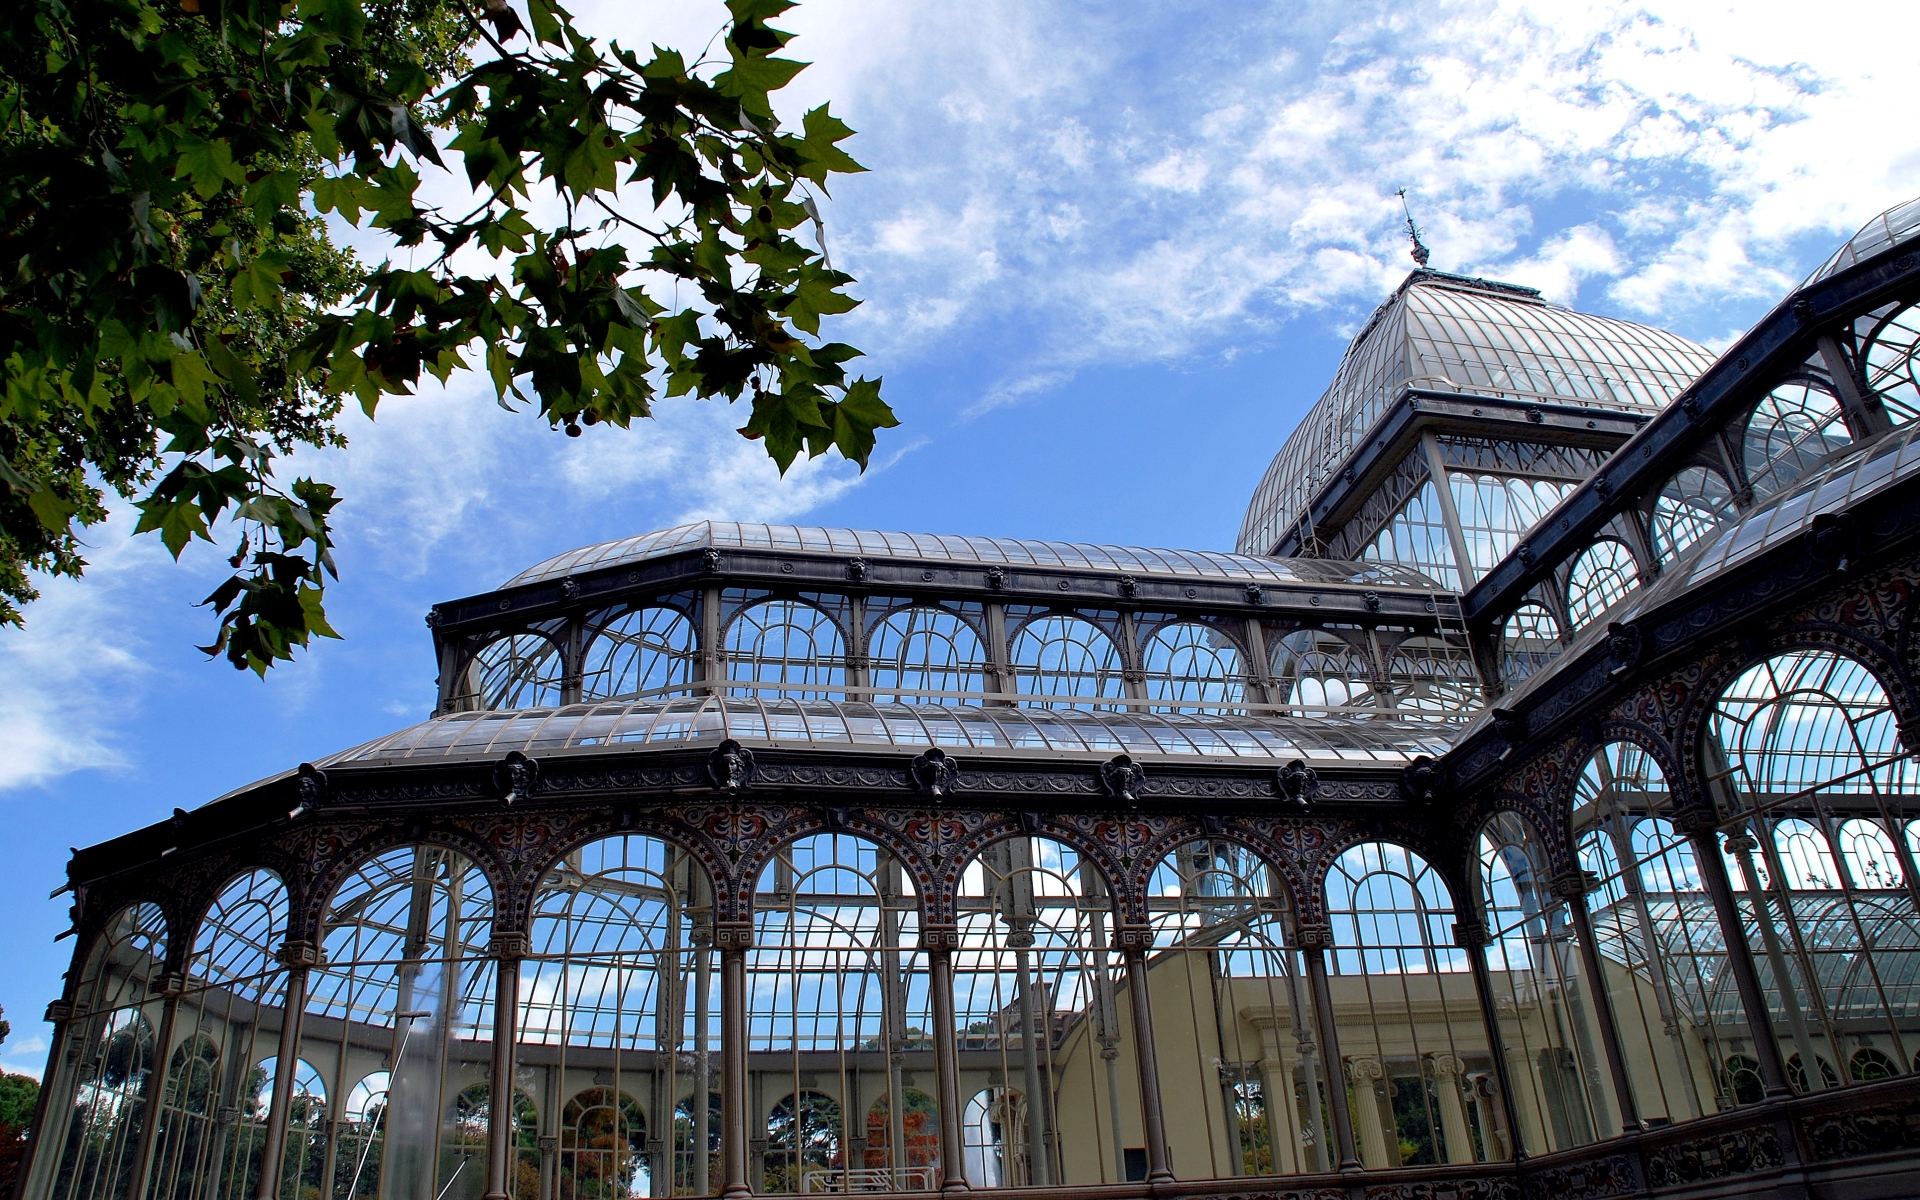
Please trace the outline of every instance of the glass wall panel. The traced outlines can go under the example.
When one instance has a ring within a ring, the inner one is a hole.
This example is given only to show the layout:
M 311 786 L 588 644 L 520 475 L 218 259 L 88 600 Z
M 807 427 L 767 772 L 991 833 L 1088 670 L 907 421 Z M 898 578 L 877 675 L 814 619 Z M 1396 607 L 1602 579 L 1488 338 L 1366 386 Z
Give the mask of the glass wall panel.
M 164 965 L 167 933 L 165 919 L 158 906 L 145 902 L 117 913 L 97 939 L 71 997 L 87 1013 L 69 1025 L 67 1053 L 55 1067 L 59 1075 L 50 1094 L 42 1142 L 52 1152 L 37 1156 L 35 1176 L 45 1180 L 38 1193 L 59 1200 L 119 1200 L 129 1193 L 156 1055 L 156 1029 L 162 1020 L 162 1002 L 156 998 L 156 986 Z
M 1304 715 L 1353 709 L 1368 711 L 1378 709 L 1370 654 L 1363 648 L 1371 633 L 1358 627 L 1305 629 L 1271 635 L 1271 701 L 1284 706 L 1289 714 Z
M 295 1060 L 278 1194 L 281 1200 L 303 1200 L 323 1194 L 327 1163 L 327 1095 L 320 1073 L 310 1062 Z M 241 1139 L 264 1148 L 270 1105 L 281 1063 L 276 1057 L 268 1057 L 252 1070 L 240 1115 Z M 257 1181 L 259 1156 L 257 1149 L 248 1154 Z
M 529 633 L 500 638 L 480 650 L 468 665 L 459 692 L 454 699 L 455 708 L 499 710 L 552 706 L 561 703 L 565 660 L 558 645 L 543 635 Z
M 755 945 L 749 956 L 749 1050 L 755 1112 L 767 1142 L 758 1167 L 757 1190 L 781 1193 L 828 1191 L 918 1191 L 940 1187 L 942 1176 L 937 1154 L 929 1161 L 920 1126 L 932 1105 L 908 1094 L 934 1087 L 929 985 L 924 954 L 918 948 L 919 912 L 912 880 L 898 860 L 870 841 L 825 833 L 800 839 L 782 850 L 757 883 Z M 884 1100 L 888 1135 L 877 1147 L 868 1134 L 870 1111 Z
M 1156 702 L 1152 711 L 1187 712 L 1227 712 L 1246 701 L 1246 674 L 1240 647 L 1232 637 L 1214 626 L 1194 621 L 1174 621 L 1158 626 L 1141 644 L 1140 653 L 1147 697 Z
M 844 639 L 840 627 L 824 609 L 801 600 L 771 599 L 748 605 L 731 618 L 722 637 L 728 680 L 760 684 L 765 686 L 733 686 L 729 695 L 798 699 L 843 699 L 846 680 Z
M 1753 667 L 1729 685 L 1716 703 L 1707 745 L 1709 774 L 1723 779 L 1722 803 L 1736 817 L 1725 840 L 1729 870 L 1751 927 L 1750 946 L 1769 994 L 1772 1024 L 1796 1091 L 1816 1091 L 1860 1081 L 1852 1066 L 1857 1051 L 1869 1049 L 1906 1069 L 1920 1050 L 1920 922 L 1905 874 L 1887 861 L 1907 798 L 1915 792 L 1916 767 L 1900 746 L 1892 709 L 1881 683 L 1859 662 L 1828 652 L 1808 650 L 1777 656 Z
M 1252 852 L 1226 840 L 1199 840 L 1182 846 L 1160 861 L 1149 883 L 1154 948 L 1148 970 L 1161 1089 L 1173 1172 L 1183 1179 L 1225 1178 L 1330 1169 L 1320 1083 L 1325 1075 L 1307 993 L 1282 927 L 1287 911 L 1286 893 L 1276 873 Z
M 1522 478 L 1450 472 L 1449 477 L 1453 499 L 1476 576 L 1484 575 L 1513 551 L 1522 536 L 1573 490 L 1575 481 Z
M 1439 501 L 1439 494 L 1432 480 L 1427 479 L 1401 509 L 1360 553 L 1360 561 L 1399 564 L 1419 570 L 1448 590 L 1461 590 L 1461 577 L 1454 559 L 1451 541 Z
M 531 1155 L 533 1180 L 549 1175 L 548 1193 L 570 1197 L 708 1195 L 718 1191 L 720 1124 L 711 1104 L 695 1104 L 694 1097 L 717 1096 L 720 1085 L 720 1010 L 709 879 L 697 861 L 673 845 L 655 837 L 625 834 L 577 847 L 550 868 L 534 900 L 521 982 L 517 1079 L 538 1113 L 534 1139 L 545 1138 L 558 1157 Z M 669 1116 L 684 1107 L 684 1124 Z
M 1706 534 L 1733 515 L 1733 491 L 1723 474 L 1709 467 L 1695 465 L 1681 470 L 1666 482 L 1656 496 L 1652 513 L 1651 529 L 1654 551 L 1662 563 L 1670 564 Z
M 1010 639 L 1009 657 L 1023 705 L 1032 707 L 1110 709 L 1118 706 L 1098 701 L 1124 697 L 1122 657 L 1114 639 L 1092 622 L 1077 616 L 1056 613 L 1035 616 L 1023 622 Z
M 1630 550 L 1624 542 L 1611 538 L 1602 538 L 1597 540 L 1575 560 L 1569 573 L 1567 587 L 1567 609 L 1571 623 L 1576 630 L 1586 626 L 1639 586 L 1639 571 Z
M 322 1171 L 336 1197 L 374 1192 L 383 1196 L 430 1195 L 440 1200 L 477 1200 L 485 1192 L 485 1158 L 472 1147 L 469 1088 L 489 1082 L 496 969 L 488 955 L 493 901 L 486 877 L 476 866 L 454 851 L 424 845 L 397 848 L 360 865 L 337 889 L 322 915 L 322 964 L 310 971 L 307 1013 L 302 1025 L 300 1058 L 326 1079 L 344 1081 L 331 1094 L 359 1095 L 362 1122 L 372 1107 L 378 1143 L 363 1129 L 353 1163 L 334 1149 L 330 1171 Z M 375 1088 L 387 1092 L 389 1104 L 375 1103 Z
M 1762 1098 L 1757 1063 L 1749 1057 L 1744 1010 L 1726 961 L 1725 945 L 1690 842 L 1671 822 L 1673 800 L 1659 763 L 1635 744 L 1617 741 L 1602 748 L 1586 764 L 1577 783 L 1572 821 L 1581 866 L 1598 880 L 1598 889 L 1586 896 L 1639 1116 L 1653 1124 L 1688 1120 Z
M 1567 901 L 1550 894 L 1545 852 L 1524 819 L 1507 811 L 1483 826 L 1478 847 L 1481 902 L 1491 940 L 1486 955 L 1524 1141 L 1537 1131 L 1543 1149 L 1564 1150 L 1620 1134 L 1621 1126 L 1604 1058 L 1597 982 L 1586 973 Z
M 959 899 L 960 949 L 953 956 L 961 1073 L 959 1095 L 970 1097 L 963 1120 L 975 1187 L 1121 1182 L 1147 1175 L 1130 1010 L 1121 956 L 1111 949 L 1111 898 L 1099 871 L 1068 845 L 1043 837 L 1019 837 L 987 847 L 962 875 Z
M 1519 606 L 1507 619 L 1502 628 L 1500 671 L 1507 688 L 1515 687 L 1560 654 L 1563 648 L 1562 633 L 1559 620 L 1543 604 L 1527 603 Z
M 277 956 L 287 934 L 287 894 L 277 875 L 259 869 L 232 880 L 222 890 L 199 924 L 175 1021 L 174 1043 L 164 1086 L 149 1194 L 155 1200 L 198 1200 L 215 1197 L 252 1197 L 257 1181 L 268 1098 L 268 1061 L 276 1054 L 283 1015 L 285 974 Z M 324 1163 L 308 1163 L 313 1130 L 299 1128 L 290 1120 L 282 1190 L 311 1167 L 316 1187 L 324 1176 Z M 308 1091 L 322 1107 L 320 1111 L 289 1115 L 324 1115 L 324 1098 L 340 1086 L 338 1078 Z M 238 1122 L 221 1119 L 227 1113 L 238 1113 Z
M 1387 674 L 1396 709 L 1446 716 L 1456 716 L 1478 712 L 1483 706 L 1480 680 L 1470 652 L 1463 640 L 1453 641 L 1440 636 L 1420 635 L 1401 639 L 1386 656 Z
M 585 647 L 582 675 L 582 696 L 586 699 L 687 695 L 697 674 L 699 659 L 693 605 L 689 603 L 687 611 L 672 607 L 646 607 L 620 614 L 599 629 Z
M 915 605 L 888 612 L 873 624 L 868 635 L 869 684 L 877 690 L 873 698 L 876 703 L 980 704 L 987 689 L 991 665 L 979 630 L 985 626 L 982 605 L 971 603 L 935 606 Z
M 1451 935 L 1455 917 L 1449 890 L 1425 859 L 1398 845 L 1371 841 L 1343 852 L 1327 876 L 1326 889 L 1334 940 L 1329 966 L 1334 1013 L 1356 1138 L 1363 1163 L 1371 1168 L 1495 1160 L 1511 1153 L 1469 959 Z
M 1909 306 L 1894 313 L 1870 333 L 1864 353 L 1866 384 L 1877 396 L 1896 425 L 1905 424 L 1920 414 L 1920 307 Z
M 1742 438 L 1743 463 L 1756 501 L 1784 491 L 1828 454 L 1852 441 L 1844 422 L 1839 401 L 1825 385 L 1806 380 L 1783 382 L 1762 399 L 1749 417 Z

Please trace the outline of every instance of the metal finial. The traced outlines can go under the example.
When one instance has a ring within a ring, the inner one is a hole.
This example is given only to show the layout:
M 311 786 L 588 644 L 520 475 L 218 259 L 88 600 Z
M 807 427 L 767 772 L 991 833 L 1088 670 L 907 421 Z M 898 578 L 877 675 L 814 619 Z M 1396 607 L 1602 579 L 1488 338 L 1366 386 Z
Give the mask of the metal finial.
M 1430 258 L 1430 251 L 1423 243 L 1410 211 L 1406 197 L 1407 193 L 1404 187 L 1397 190 L 1396 194 L 1402 199 L 1407 228 L 1412 244 L 1411 256 L 1419 267 L 1426 268 Z

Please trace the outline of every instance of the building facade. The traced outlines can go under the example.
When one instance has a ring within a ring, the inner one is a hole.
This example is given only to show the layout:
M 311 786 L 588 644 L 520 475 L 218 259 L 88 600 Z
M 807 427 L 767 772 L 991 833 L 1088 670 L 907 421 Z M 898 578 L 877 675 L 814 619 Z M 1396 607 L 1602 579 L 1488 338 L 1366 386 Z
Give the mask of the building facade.
M 1089 1197 L 1909 1196 L 1920 1192 L 1920 494 L 1920 201 L 1883 214 L 1718 358 L 1673 334 L 1551 306 L 1529 289 L 1419 269 L 1378 310 L 1254 493 L 1235 554 L 705 522 L 570 552 L 429 614 L 441 675 L 432 718 L 77 853 L 69 867 L 76 939 L 21 1193 L 30 1200 L 514 1200 L 1043 1188 Z

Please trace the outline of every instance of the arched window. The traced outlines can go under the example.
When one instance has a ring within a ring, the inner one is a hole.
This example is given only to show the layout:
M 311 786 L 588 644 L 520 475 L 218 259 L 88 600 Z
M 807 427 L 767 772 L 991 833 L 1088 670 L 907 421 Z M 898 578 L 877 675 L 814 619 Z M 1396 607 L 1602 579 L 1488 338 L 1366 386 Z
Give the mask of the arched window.
M 1476 474 L 1455 470 L 1448 472 L 1452 496 L 1476 578 L 1483 575 L 1514 550 L 1520 539 L 1573 490 L 1573 482 Z
M 337 1200 L 358 1200 L 377 1196 L 381 1165 L 381 1152 L 391 1078 L 390 1072 L 381 1070 L 369 1073 L 348 1092 L 342 1108 L 339 1130 L 340 1146 L 334 1175 Z
M 1502 812 L 1483 825 L 1478 844 L 1481 903 L 1491 940 L 1488 949 L 1489 969 L 1524 1138 L 1535 1128 L 1551 1150 L 1567 1149 L 1621 1132 L 1615 1101 L 1605 1086 L 1597 1005 L 1603 1004 L 1601 985 L 1585 971 L 1567 899 L 1554 895 L 1548 883 L 1546 855 L 1530 825 L 1515 812 Z
M 731 695 L 802 700 L 843 698 L 845 683 L 845 644 L 840 628 L 827 613 L 815 605 L 798 600 L 771 599 L 744 608 L 729 622 L 723 637 L 728 679 L 742 685 L 730 688 Z
M 1562 635 L 1559 621 L 1545 606 L 1537 603 L 1527 603 L 1519 606 L 1503 623 L 1500 668 L 1503 681 L 1510 688 L 1516 686 L 1558 656 L 1562 649 Z
M 1667 481 L 1655 498 L 1651 521 L 1654 552 L 1662 563 L 1671 563 L 1733 513 L 1733 490 L 1723 475 L 1710 467 L 1696 465 L 1682 469 Z
M 1602 538 L 1597 540 L 1575 560 L 1569 574 L 1567 588 L 1567 608 L 1570 620 L 1576 629 L 1585 627 L 1638 587 L 1638 568 L 1627 545 L 1618 539 Z
M 1847 1062 L 1867 1030 L 1883 1032 L 1897 1062 L 1909 1062 L 1917 1039 L 1903 1025 L 1912 1004 L 1908 947 L 1920 947 L 1920 926 L 1909 891 L 1885 888 L 1885 870 L 1851 870 L 1860 848 L 1891 846 L 1878 837 L 1831 840 L 1839 826 L 1826 814 L 1835 806 L 1876 811 L 1882 830 L 1893 828 L 1888 799 L 1912 793 L 1914 767 L 1901 750 L 1890 701 L 1878 680 L 1860 663 L 1825 650 L 1799 650 L 1758 662 L 1728 685 L 1716 700 L 1704 749 L 1708 776 L 1717 780 L 1722 809 L 1742 818 L 1726 839 L 1728 870 L 1748 923 L 1748 945 L 1773 1000 L 1772 1024 L 1796 1090 L 1820 1090 L 1845 1083 L 1831 1064 Z M 1820 1070 L 1790 1067 L 1818 1061 Z
M 1586 762 L 1576 783 L 1572 819 L 1580 863 L 1599 886 L 1585 897 L 1609 985 L 1636 1106 L 1642 1117 L 1677 1122 L 1713 1113 L 1736 1101 L 1738 1093 L 1728 1090 L 1723 1066 L 1736 1048 L 1725 1036 L 1743 1026 L 1744 1012 L 1727 967 L 1720 927 L 1689 842 L 1672 824 L 1673 799 L 1659 763 L 1642 748 L 1626 741 L 1605 745 Z
M 451 1134 L 442 1149 L 443 1197 L 479 1200 L 484 1195 L 489 1132 L 492 1122 L 490 1084 L 483 1082 L 469 1085 L 455 1097 Z M 539 1193 L 538 1113 L 533 1102 L 526 1092 L 514 1089 L 508 1185 L 511 1200 L 537 1200 Z
M 1461 579 L 1434 482 L 1429 477 L 1362 551 L 1359 557 L 1363 562 L 1384 562 L 1412 567 L 1433 579 L 1446 589 L 1461 591 Z
M 1878 395 L 1883 406 L 1896 425 L 1906 424 L 1920 414 L 1920 307 L 1909 306 L 1895 312 L 1876 327 L 1868 337 L 1864 354 L 1866 383 L 1870 391 Z
M 939 1164 L 938 1113 L 934 1099 L 918 1088 L 904 1088 L 904 1103 L 899 1128 L 904 1153 L 899 1156 L 903 1190 L 930 1190 L 934 1187 Z M 888 1096 L 884 1094 L 875 1099 L 866 1116 L 866 1144 L 863 1169 L 872 1172 L 889 1172 L 894 1156 L 892 1152 L 894 1124 Z M 875 1182 L 891 1185 L 893 1180 L 883 1173 Z
M 601 628 L 585 649 L 581 690 L 584 699 L 667 696 L 685 694 L 696 676 L 699 656 L 694 624 L 684 612 L 672 607 L 646 607 L 624 613 Z
M 1903 876 L 1894 843 L 1881 823 L 1870 819 L 1854 818 L 1840 822 L 1839 841 L 1842 863 L 1855 888 L 1892 890 L 1903 886 Z
M 1004 1186 L 1045 1186 L 1120 1182 L 1128 1178 L 1128 1148 L 1142 1145 L 1134 1045 L 1121 961 L 1112 944 L 1110 891 L 1104 876 L 1072 847 L 1050 838 L 1021 836 L 988 845 L 962 872 L 958 896 L 960 949 L 954 955 L 956 1020 L 964 1049 L 987 1062 L 1009 1093 L 992 1101 L 1000 1128 L 999 1177 Z
M 558 1176 L 560 1200 L 599 1200 L 603 1197 L 622 1197 L 647 1194 L 646 1121 L 638 1101 L 630 1095 L 607 1087 L 595 1087 L 575 1095 L 566 1105 L 560 1121 Z
M 146 902 L 121 911 L 105 926 L 88 957 L 71 998 L 89 1009 L 85 1021 L 76 1021 L 68 1036 L 78 1044 L 77 1063 L 59 1065 L 64 1078 L 49 1099 L 47 1144 L 55 1144 L 60 1121 L 65 1123 L 64 1147 L 48 1195 L 56 1200 L 122 1195 L 128 1188 L 140 1131 L 144 1123 L 148 1077 L 155 1065 L 154 1027 L 159 1018 L 159 1002 L 150 999 L 165 962 L 167 929 L 160 907 Z
M 872 842 L 846 835 L 822 834 L 802 838 L 781 849 L 756 882 L 755 943 L 750 955 L 750 1048 L 762 1055 L 773 1077 L 807 1074 L 820 1062 L 845 1063 L 833 1086 L 834 1098 L 803 1096 L 770 1118 L 766 1177 L 768 1191 L 852 1191 L 855 1181 L 893 1191 L 939 1186 L 934 1174 L 905 1161 L 848 1162 L 841 1150 L 856 1133 L 841 1123 L 848 1118 L 861 1123 L 873 1100 L 886 1095 L 894 1112 L 907 1113 L 905 1077 L 896 1056 L 932 1048 L 931 994 L 924 953 L 919 948 L 919 911 L 912 879 L 899 860 Z M 817 1172 L 833 1173 L 809 1188 L 806 1177 Z M 845 1172 L 871 1169 L 879 1174 L 855 1179 Z M 888 1146 L 909 1146 L 903 1130 Z
M 1405 638 L 1386 655 L 1388 680 L 1397 709 L 1445 715 L 1458 715 L 1476 712 L 1483 708 L 1479 678 L 1467 646 L 1440 636 L 1421 635 Z
M 717 1070 L 720 1058 L 717 960 L 711 945 L 712 897 L 708 876 L 696 859 L 672 844 L 650 836 L 620 835 L 578 846 L 549 868 L 534 899 L 529 926 L 529 954 L 522 964 L 520 1033 L 522 1082 L 538 1095 L 565 1096 L 581 1071 L 591 1071 L 597 1088 L 577 1094 L 553 1131 L 563 1139 L 562 1173 L 577 1166 L 578 1196 L 627 1195 L 640 1173 L 650 1174 L 656 1165 L 630 1157 L 644 1149 L 645 1107 L 663 1113 Z M 684 1131 L 675 1126 L 674 1192 L 706 1195 L 718 1177 L 710 1173 L 714 1160 L 693 1155 L 691 1138 L 718 1139 L 719 1122 L 709 1118 L 705 1130 L 691 1106 Z M 583 1120 L 600 1132 L 582 1142 Z M 619 1192 L 596 1190 L 611 1181 L 623 1181 Z
M 1316 1054 L 1283 1064 L 1267 1057 L 1262 1029 L 1307 1030 L 1310 1009 L 1282 928 L 1288 905 L 1278 874 L 1250 850 L 1221 838 L 1183 844 L 1162 859 L 1150 877 L 1148 906 L 1155 950 L 1148 963 L 1154 1002 L 1154 1027 L 1163 1098 L 1177 1097 L 1191 1134 L 1170 1146 L 1173 1171 L 1181 1178 L 1226 1178 L 1331 1169 L 1319 1152 L 1328 1143 L 1320 1106 L 1326 1066 Z
M 1765 1085 L 1761 1076 L 1758 1061 L 1746 1055 L 1731 1055 L 1725 1061 L 1721 1077 L 1723 1087 L 1737 1104 L 1750 1105 L 1761 1103 L 1765 1098 Z
M 713 1189 L 713 1182 L 723 1178 L 723 1099 L 718 1091 L 709 1091 L 703 1120 L 696 1094 L 691 1093 L 680 1098 L 674 1108 L 674 1169 L 676 1182 L 676 1194 L 709 1195 Z M 703 1142 L 706 1148 L 704 1168 L 696 1150 Z M 698 1185 L 700 1178 L 709 1180 L 708 1191 L 700 1191 Z
M 1288 706 L 1289 712 L 1305 715 L 1342 710 L 1371 710 L 1375 708 L 1373 674 L 1366 651 L 1331 629 L 1299 629 L 1278 638 L 1272 651 L 1272 702 Z M 1351 631 L 1357 636 L 1365 636 L 1358 628 Z
M 994 1188 L 1009 1186 L 1006 1139 L 1007 1130 L 1021 1128 L 1018 1096 L 1002 1086 L 993 1086 L 976 1092 L 967 1103 L 963 1120 L 963 1135 L 967 1178 L 973 1187 Z
M 170 1064 L 163 1100 L 148 1194 L 156 1200 L 188 1200 L 236 1180 L 257 1178 L 259 1137 L 221 1139 L 216 1119 L 219 1111 L 243 1108 L 250 1066 L 277 1052 L 277 1012 L 271 1023 L 259 1020 L 262 1010 L 278 1010 L 284 1003 L 284 970 L 277 957 L 287 937 L 288 898 L 280 880 L 272 871 L 255 869 L 225 884 L 198 926 L 176 1014 L 175 1037 L 199 1048 L 188 1058 L 173 1057 L 191 1075 L 179 1079 Z M 323 1080 L 321 1095 L 337 1090 Z
M 1864 1047 L 1855 1051 L 1849 1063 L 1850 1078 L 1863 1083 L 1898 1076 L 1901 1072 L 1896 1062 L 1881 1050 L 1871 1047 Z
M 1472 1018 L 1479 1006 L 1466 955 L 1451 935 L 1455 918 L 1448 888 L 1422 857 L 1392 843 L 1368 842 L 1349 848 L 1333 863 L 1325 882 L 1334 946 L 1329 961 L 1335 1013 L 1356 1014 L 1337 1024 L 1362 1160 L 1369 1168 L 1442 1162 L 1463 1153 L 1462 1161 L 1473 1161 L 1472 1134 L 1448 1147 L 1444 1138 L 1453 1094 L 1468 1095 L 1459 1083 L 1491 1073 L 1490 1054 Z
M 1020 702 L 1025 706 L 1048 708 L 1114 708 L 1098 701 L 1123 697 L 1122 662 L 1118 648 L 1107 634 L 1085 618 L 1063 614 L 1042 614 L 1023 623 L 1011 639 L 1009 654 L 1019 693 L 1029 698 Z
M 1823 457 L 1851 442 L 1838 400 L 1825 385 L 1802 379 L 1781 383 L 1761 400 L 1748 418 L 1742 442 L 1744 465 L 1754 496 L 1760 500 L 1786 490 Z
M 471 659 L 455 706 L 465 709 L 506 710 L 553 706 L 561 703 L 565 661 L 558 645 L 546 637 L 531 632 L 499 638 L 484 647 Z
M 975 624 L 981 619 L 978 605 L 968 604 L 960 612 L 945 607 L 915 606 L 892 612 L 874 624 L 869 634 L 868 653 L 870 680 L 876 703 L 979 704 L 987 690 L 988 656 Z M 961 695 L 927 695 L 941 692 Z
M 832 1098 L 812 1090 L 788 1095 L 774 1105 L 766 1122 L 765 1192 L 773 1194 L 794 1194 L 838 1190 L 812 1182 L 810 1176 L 845 1174 L 844 1124 L 841 1106 Z
M 323 1194 L 326 1179 L 327 1091 L 321 1074 L 310 1062 L 295 1059 L 278 1193 L 281 1197 Z M 266 1139 L 270 1105 L 281 1064 L 276 1057 L 268 1057 L 253 1070 L 241 1114 L 241 1126 L 235 1137 L 262 1147 Z M 259 1150 L 249 1155 L 253 1163 L 252 1177 L 257 1179 Z
M 1245 702 L 1244 672 L 1239 646 L 1228 636 L 1214 627 L 1195 622 L 1174 622 L 1161 626 L 1140 647 L 1147 698 L 1157 702 L 1154 711 L 1217 711 Z
M 321 924 L 322 962 L 309 970 L 308 1015 L 301 1036 L 301 1059 L 322 1064 L 349 1064 L 344 1080 L 378 1069 L 392 1072 L 378 1155 L 379 1195 L 479 1196 L 485 1187 L 484 1163 L 462 1166 L 457 1131 L 445 1123 L 446 1108 L 471 1082 L 467 1064 L 490 1061 L 493 1024 L 494 961 L 488 953 L 492 923 L 492 893 L 485 874 L 463 856 L 443 848 L 421 845 L 391 849 L 361 864 L 342 881 L 324 907 Z M 336 1153 L 333 1174 L 337 1187 L 346 1172 Z

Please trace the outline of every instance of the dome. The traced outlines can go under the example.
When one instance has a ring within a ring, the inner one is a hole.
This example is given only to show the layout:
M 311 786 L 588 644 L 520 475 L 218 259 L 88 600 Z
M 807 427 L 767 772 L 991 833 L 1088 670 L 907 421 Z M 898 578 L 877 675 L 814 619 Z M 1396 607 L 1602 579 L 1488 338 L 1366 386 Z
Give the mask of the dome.
M 1827 278 L 1861 261 L 1920 234 L 1920 197 L 1892 207 L 1873 218 L 1804 281 L 1802 288 Z
M 1243 554 L 1269 553 L 1309 502 L 1403 393 L 1418 389 L 1653 413 L 1673 399 L 1714 360 L 1704 347 L 1670 332 L 1546 304 L 1535 289 L 1421 270 L 1413 272 L 1350 345 L 1330 387 L 1272 460 L 1248 507 L 1236 547 Z

